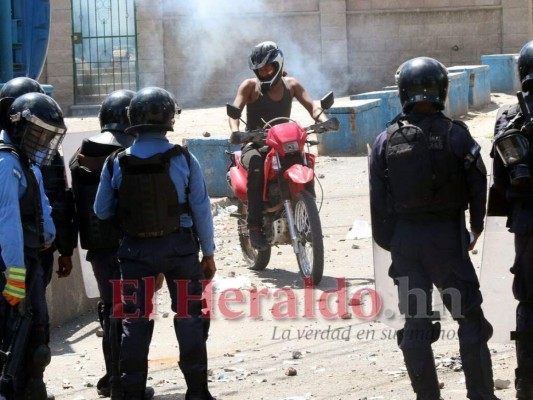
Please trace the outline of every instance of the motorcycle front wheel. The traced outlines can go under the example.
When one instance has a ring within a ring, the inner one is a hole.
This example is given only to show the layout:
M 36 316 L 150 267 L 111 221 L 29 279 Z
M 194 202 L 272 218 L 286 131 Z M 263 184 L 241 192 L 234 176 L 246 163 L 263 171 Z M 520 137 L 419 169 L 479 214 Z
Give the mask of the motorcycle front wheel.
M 267 266 L 270 260 L 271 254 L 271 248 L 264 250 L 258 250 L 253 247 L 250 240 L 248 227 L 247 226 L 247 205 L 239 201 L 238 210 L 239 214 L 238 223 L 238 229 L 239 241 L 243 256 L 248 265 L 249 269 L 257 271 L 264 270 Z
M 320 219 L 316 203 L 312 195 L 306 191 L 302 191 L 296 195 L 294 203 L 294 218 L 299 250 L 297 257 L 298 264 L 302 277 L 307 278 L 312 278 L 313 285 L 318 285 L 322 279 L 324 266 L 324 251 L 322 231 Z

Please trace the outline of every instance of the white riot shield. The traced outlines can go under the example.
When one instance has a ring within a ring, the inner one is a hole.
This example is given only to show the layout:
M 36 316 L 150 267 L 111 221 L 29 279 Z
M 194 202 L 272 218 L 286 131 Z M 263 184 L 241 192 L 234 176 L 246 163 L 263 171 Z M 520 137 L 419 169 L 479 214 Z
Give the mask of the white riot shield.
M 483 296 L 482 308 L 486 317 L 493 326 L 494 332 L 491 342 L 504 343 L 510 342 L 510 331 L 515 329 L 516 310 L 517 304 L 512 292 L 513 274 L 509 271 L 514 262 L 514 235 L 507 230 L 505 216 L 492 216 L 489 209 L 484 234 L 482 261 L 480 275 L 480 285 Z M 489 195 L 489 204 L 493 203 L 490 198 L 492 191 Z

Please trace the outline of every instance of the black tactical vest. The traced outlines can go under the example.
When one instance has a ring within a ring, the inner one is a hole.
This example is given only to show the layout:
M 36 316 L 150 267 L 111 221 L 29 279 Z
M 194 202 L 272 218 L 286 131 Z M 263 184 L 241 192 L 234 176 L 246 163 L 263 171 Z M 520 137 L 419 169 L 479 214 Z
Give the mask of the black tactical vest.
M 408 116 L 391 125 L 387 130 L 386 158 L 388 183 L 394 211 L 399 214 L 438 214 L 444 212 L 447 216 L 467 206 L 466 185 L 462 162 L 451 151 L 449 135 L 454 123 L 440 113 L 423 119 L 414 125 L 409 120 Z
M 182 203 L 178 202 L 177 192 L 169 174 L 170 161 L 174 156 L 185 155 L 186 150 L 177 145 L 164 153 L 160 153 L 146 159 L 142 159 L 128 154 L 124 151 L 117 155 L 122 175 L 122 180 L 118 190 L 118 216 L 124 233 L 130 236 L 145 238 L 152 238 L 164 236 L 177 231 L 180 227 L 180 214 L 189 213 L 188 202 Z
M 77 214 L 81 248 L 88 250 L 106 249 L 118 247 L 122 235 L 116 219 L 100 220 L 94 212 L 93 207 L 100 179 L 102 169 L 107 156 L 114 151 L 123 149 L 115 146 L 92 142 L 89 140 L 83 142 L 81 147 L 78 151 L 72 158 L 69 165 L 71 171 L 72 181 L 72 187 L 74 194 Z
M 0 142 L 0 151 L 9 151 L 17 157 L 20 161 L 21 167 L 27 182 L 27 189 L 19 201 L 21 220 L 23 230 L 24 246 L 33 249 L 40 249 L 44 243 L 44 230 L 43 215 L 40 191 L 36 177 L 30 167 L 28 159 L 20 153 L 17 148 L 6 143 Z

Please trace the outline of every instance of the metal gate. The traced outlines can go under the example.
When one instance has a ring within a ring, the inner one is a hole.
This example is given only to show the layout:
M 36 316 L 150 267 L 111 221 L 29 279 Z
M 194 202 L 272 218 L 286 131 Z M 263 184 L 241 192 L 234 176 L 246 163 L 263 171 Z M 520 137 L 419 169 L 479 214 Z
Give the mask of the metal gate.
M 74 104 L 100 104 L 105 97 L 114 90 L 123 89 L 137 90 L 138 84 L 138 75 L 135 0 L 72 0 L 72 22 L 73 29 L 72 40 L 74 63 Z

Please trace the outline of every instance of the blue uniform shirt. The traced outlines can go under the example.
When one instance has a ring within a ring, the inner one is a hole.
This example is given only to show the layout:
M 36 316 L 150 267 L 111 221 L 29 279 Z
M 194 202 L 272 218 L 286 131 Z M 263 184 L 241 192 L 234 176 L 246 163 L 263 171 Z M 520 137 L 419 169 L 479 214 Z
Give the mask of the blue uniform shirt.
M 3 261 L 6 266 L 24 267 L 24 243 L 19 204 L 19 200 L 24 194 L 27 188 L 28 184 L 23 172 L 21 164 L 18 158 L 10 152 L 6 151 L 0 152 L 0 248 Z M 46 244 L 50 244 L 55 238 L 56 231 L 51 215 L 52 210 L 44 191 L 44 187 L 40 170 L 36 165 L 31 167 L 37 179 L 41 196 L 43 215 L 44 239 Z M 6 143 L 11 144 L 12 142 L 6 132 L 0 132 L 0 139 Z
M 197 160 L 191 153 L 191 169 L 190 172 L 185 157 L 172 157 L 170 167 L 170 176 L 178 195 L 178 201 L 183 204 L 186 200 L 185 189 L 188 184 L 190 191 L 189 196 L 189 202 L 199 239 L 202 252 L 204 256 L 212 256 L 215 248 L 214 241 L 214 229 L 210 202 L 204 178 Z M 94 205 L 94 213 L 101 219 L 109 219 L 116 215 L 117 201 L 114 190 L 119 188 L 122 178 L 118 158 L 114 158 L 113 175 L 111 176 L 107 165 L 108 159 L 104 165 Z M 137 157 L 145 159 L 166 151 L 173 147 L 164 134 L 158 133 L 143 133 L 126 152 Z M 191 216 L 183 213 L 180 218 L 181 227 L 192 227 L 193 223 Z

